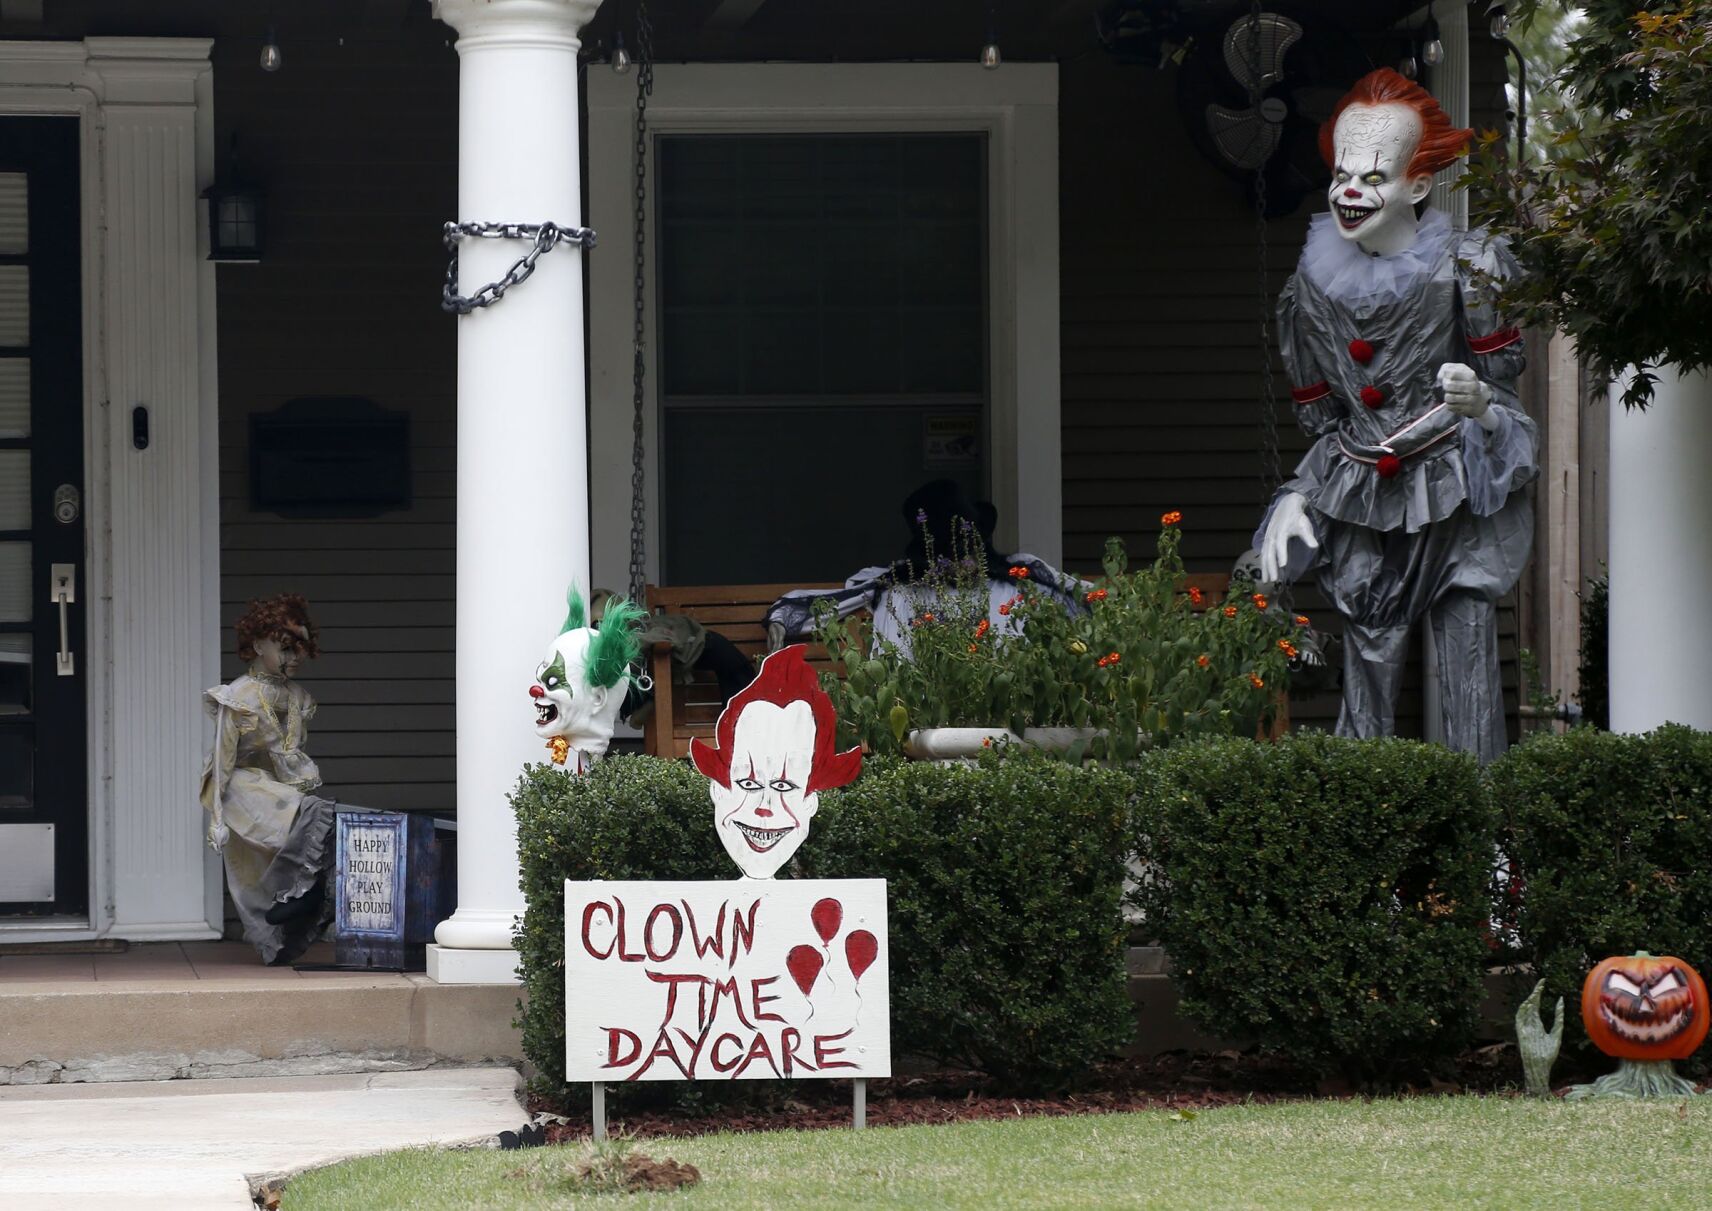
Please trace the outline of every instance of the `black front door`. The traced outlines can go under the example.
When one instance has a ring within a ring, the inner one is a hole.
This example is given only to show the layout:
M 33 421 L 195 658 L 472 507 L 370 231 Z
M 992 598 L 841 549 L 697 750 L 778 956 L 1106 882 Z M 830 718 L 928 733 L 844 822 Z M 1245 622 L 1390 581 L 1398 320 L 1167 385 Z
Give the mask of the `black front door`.
M 84 482 L 80 249 L 79 124 L 76 118 L 0 117 L 0 918 L 82 915 L 88 911 L 88 846 L 85 606 L 87 598 L 83 504 Z

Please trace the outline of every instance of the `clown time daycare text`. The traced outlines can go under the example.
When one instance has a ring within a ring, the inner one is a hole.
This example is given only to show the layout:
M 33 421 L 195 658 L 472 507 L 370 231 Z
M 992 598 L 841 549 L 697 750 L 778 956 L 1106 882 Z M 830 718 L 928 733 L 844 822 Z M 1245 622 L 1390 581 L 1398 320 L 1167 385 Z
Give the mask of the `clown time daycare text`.
M 567 1080 L 577 1082 L 782 1078 L 871 1078 L 891 1075 L 885 880 L 743 880 L 714 882 L 566 882 Z

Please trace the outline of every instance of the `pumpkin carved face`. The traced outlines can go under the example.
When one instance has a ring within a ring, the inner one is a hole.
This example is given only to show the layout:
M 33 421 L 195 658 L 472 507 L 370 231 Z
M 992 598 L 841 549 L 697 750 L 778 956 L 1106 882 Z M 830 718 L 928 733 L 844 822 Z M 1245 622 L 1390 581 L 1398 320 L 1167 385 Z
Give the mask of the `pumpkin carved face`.
M 1684 961 L 1673 956 L 1656 957 L 1643 952 L 1632 956 L 1615 956 L 1600 962 L 1589 974 L 1582 989 L 1582 1018 L 1590 1039 L 1605 1053 L 1617 1058 L 1642 1061 L 1684 1059 L 1691 1055 L 1705 1039 L 1712 1024 L 1707 987 L 1701 976 Z

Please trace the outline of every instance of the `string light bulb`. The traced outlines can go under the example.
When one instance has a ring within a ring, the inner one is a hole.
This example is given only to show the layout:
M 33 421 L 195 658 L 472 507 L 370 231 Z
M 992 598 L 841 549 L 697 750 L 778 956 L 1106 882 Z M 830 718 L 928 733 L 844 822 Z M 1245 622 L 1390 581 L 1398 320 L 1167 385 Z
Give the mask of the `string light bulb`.
M 1412 81 L 1417 79 L 1419 74 L 1418 62 L 1415 54 L 1411 51 L 1403 56 L 1398 62 L 1397 71 L 1405 78 Z
M 1510 20 L 1503 4 L 1499 3 L 1493 5 L 1489 13 L 1489 28 L 1492 39 L 1502 39 L 1507 36 L 1510 26 Z
M 276 38 L 274 27 L 269 25 L 264 44 L 260 52 L 259 63 L 261 70 L 268 72 L 276 72 L 281 68 L 283 60 Z
M 1421 60 L 1429 66 L 1437 67 L 1443 62 L 1445 53 L 1436 20 L 1429 17 L 1425 30 L 1425 39 L 1421 51 Z
M 1001 66 L 1002 58 L 997 39 L 993 5 L 988 5 L 987 36 L 979 57 L 980 65 L 987 70 L 996 70 Z
M 625 47 L 622 32 L 615 32 L 612 53 L 610 59 L 610 65 L 615 74 L 623 75 L 628 73 L 633 65 L 633 61 Z

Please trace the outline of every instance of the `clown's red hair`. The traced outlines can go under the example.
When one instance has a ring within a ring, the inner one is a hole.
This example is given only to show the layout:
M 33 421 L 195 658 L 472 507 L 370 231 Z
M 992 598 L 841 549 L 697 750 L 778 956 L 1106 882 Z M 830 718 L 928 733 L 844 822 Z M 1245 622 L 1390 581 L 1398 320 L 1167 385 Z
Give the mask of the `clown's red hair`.
M 830 698 L 820 687 L 817 678 L 804 659 L 805 645 L 797 644 L 767 655 L 756 678 L 730 700 L 720 715 L 716 728 L 715 746 L 695 737 L 690 744 L 690 759 L 701 773 L 725 787 L 730 787 L 730 763 L 738 717 L 744 708 L 753 703 L 763 702 L 782 707 L 796 700 L 809 702 L 815 724 L 814 756 L 805 795 L 842 786 L 854 780 L 860 772 L 861 748 L 835 752 L 836 717 Z
M 1334 135 L 1337 119 L 1352 105 L 1402 104 L 1414 110 L 1421 121 L 1422 131 L 1420 142 L 1407 168 L 1406 177 L 1433 174 L 1449 166 L 1463 153 L 1473 136 L 1472 129 L 1455 128 L 1437 100 L 1423 88 L 1390 68 L 1379 68 L 1360 79 L 1340 100 L 1319 132 L 1319 149 L 1328 167 L 1336 168 Z

